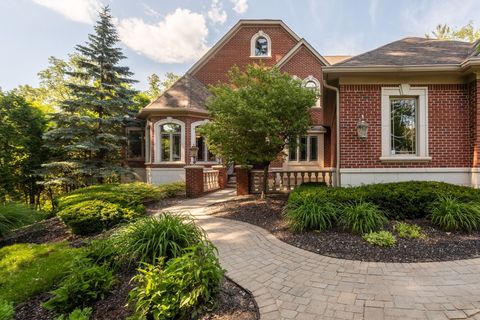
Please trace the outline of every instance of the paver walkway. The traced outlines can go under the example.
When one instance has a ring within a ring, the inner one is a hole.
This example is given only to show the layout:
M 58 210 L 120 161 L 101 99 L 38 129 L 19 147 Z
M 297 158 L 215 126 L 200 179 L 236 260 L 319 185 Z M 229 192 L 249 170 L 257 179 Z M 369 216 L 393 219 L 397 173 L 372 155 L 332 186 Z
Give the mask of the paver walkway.
M 166 210 L 193 214 L 198 220 L 199 225 L 207 231 L 209 237 L 218 248 L 222 266 L 226 269 L 229 277 L 253 293 L 260 309 L 261 319 L 364 319 L 368 320 L 383 319 L 473 319 L 480 320 L 480 259 L 445 262 L 423 263 L 382 263 L 354 261 L 331 258 L 305 251 L 282 242 L 265 230 L 249 224 L 205 215 L 205 208 L 210 204 L 231 199 L 235 196 L 233 190 L 225 189 L 197 199 L 188 200 Z

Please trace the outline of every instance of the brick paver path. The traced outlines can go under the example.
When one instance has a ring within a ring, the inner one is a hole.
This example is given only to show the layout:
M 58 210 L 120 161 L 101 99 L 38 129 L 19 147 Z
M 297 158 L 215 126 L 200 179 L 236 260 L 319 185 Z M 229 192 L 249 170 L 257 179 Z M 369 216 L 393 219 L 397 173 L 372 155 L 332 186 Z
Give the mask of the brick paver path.
M 229 277 L 253 293 L 260 309 L 261 319 L 364 319 L 368 320 L 385 319 L 480 319 L 480 259 L 445 262 L 421 263 L 385 263 L 365 262 L 337 259 L 315 254 L 289 245 L 277 239 L 264 229 L 245 223 L 206 215 L 206 209 L 209 204 L 234 198 L 233 189 L 219 191 L 198 199 L 188 200 L 167 210 L 189 213 L 197 218 L 198 222 L 218 248 L 221 262 Z

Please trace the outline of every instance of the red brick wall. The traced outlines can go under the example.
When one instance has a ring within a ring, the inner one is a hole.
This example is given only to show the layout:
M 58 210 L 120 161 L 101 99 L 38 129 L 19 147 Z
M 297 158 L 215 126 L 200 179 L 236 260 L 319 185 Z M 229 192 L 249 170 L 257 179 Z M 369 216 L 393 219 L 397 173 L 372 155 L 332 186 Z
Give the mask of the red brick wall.
M 471 163 L 470 150 L 471 135 L 469 121 L 469 91 L 467 85 L 459 84 L 451 84 L 447 85 L 428 85 L 428 120 L 429 154 L 433 160 L 428 162 L 404 162 L 386 163 L 379 160 L 381 153 L 381 85 L 340 85 L 340 142 L 341 154 L 340 159 L 342 168 L 431 167 L 469 167 Z M 357 138 L 356 123 L 363 113 L 369 125 L 368 136 L 366 142 Z
M 227 82 L 227 72 L 235 65 L 242 67 L 254 63 L 262 63 L 268 66 L 272 66 L 278 62 L 289 50 L 295 46 L 296 40 L 282 27 L 278 25 L 259 25 L 255 26 L 243 26 L 201 67 L 193 73 L 203 84 L 214 84 L 218 82 Z M 252 36 L 256 34 L 259 30 L 263 30 L 271 38 L 272 54 L 272 58 L 262 58 L 260 59 L 250 58 L 250 45 Z
M 186 197 L 193 198 L 198 197 L 204 194 L 204 182 L 203 167 L 199 166 L 200 167 L 185 167 L 186 191 Z
M 479 130 L 477 126 L 480 122 L 480 110 L 478 109 L 480 96 L 476 93 L 480 90 L 480 82 L 475 80 L 469 84 L 469 95 L 470 117 L 470 156 L 472 160 L 472 167 L 480 167 L 480 156 L 479 152 L 480 138 L 480 134 Z

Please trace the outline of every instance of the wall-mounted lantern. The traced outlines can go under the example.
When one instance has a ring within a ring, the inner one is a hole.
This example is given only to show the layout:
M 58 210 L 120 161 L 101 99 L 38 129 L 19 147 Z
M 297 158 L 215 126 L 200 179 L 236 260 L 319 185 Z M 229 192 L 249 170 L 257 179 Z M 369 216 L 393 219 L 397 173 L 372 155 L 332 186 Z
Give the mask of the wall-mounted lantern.
M 367 138 L 368 132 L 368 123 L 365 121 L 364 116 L 363 114 L 357 123 L 357 131 L 359 139 L 364 140 L 368 139 Z
M 196 161 L 198 157 L 198 152 L 199 148 L 195 145 L 192 145 L 190 148 L 190 154 L 193 159 L 193 164 L 196 164 Z

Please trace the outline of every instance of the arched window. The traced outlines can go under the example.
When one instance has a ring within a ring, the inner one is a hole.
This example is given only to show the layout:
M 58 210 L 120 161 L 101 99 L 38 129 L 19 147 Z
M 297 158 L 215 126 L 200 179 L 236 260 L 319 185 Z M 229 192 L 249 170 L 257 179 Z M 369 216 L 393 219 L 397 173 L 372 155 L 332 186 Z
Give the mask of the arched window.
M 197 162 L 215 162 L 217 161 L 216 157 L 208 148 L 205 137 L 200 134 L 197 129 L 202 125 L 208 122 L 208 120 L 203 120 L 192 123 L 191 128 L 191 137 L 195 137 L 191 139 L 191 146 L 195 145 L 198 147 Z
M 184 124 L 183 122 L 169 117 L 169 118 L 159 121 L 155 125 L 155 136 L 156 162 L 177 162 L 184 161 L 184 143 L 185 135 Z
M 251 38 L 251 57 L 259 58 L 264 57 L 271 57 L 271 40 L 269 36 L 261 30 Z
M 307 78 L 303 80 L 303 86 L 306 88 L 316 91 L 318 95 L 318 98 L 314 106 L 312 107 L 321 107 L 320 101 L 321 89 L 320 83 L 316 78 L 312 76 L 308 76 Z

